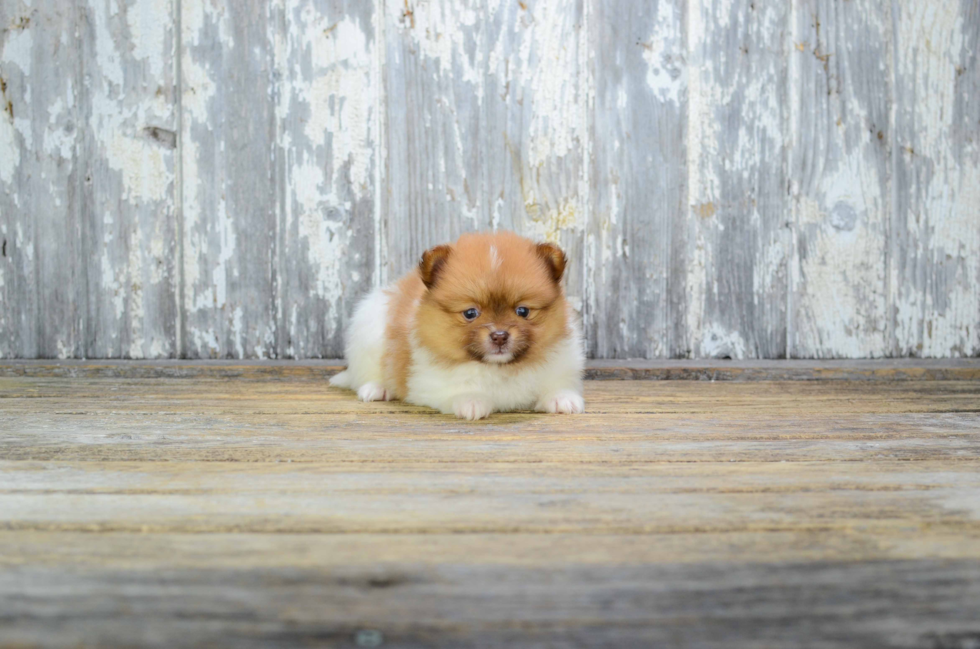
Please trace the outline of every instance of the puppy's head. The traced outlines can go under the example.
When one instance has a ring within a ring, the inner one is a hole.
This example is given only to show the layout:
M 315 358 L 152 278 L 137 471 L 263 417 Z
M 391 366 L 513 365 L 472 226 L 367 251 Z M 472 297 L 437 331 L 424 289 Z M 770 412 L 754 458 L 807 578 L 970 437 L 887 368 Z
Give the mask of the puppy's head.
M 501 365 L 522 363 L 538 358 L 567 333 L 566 304 L 560 284 L 567 260 L 561 249 L 550 243 L 538 244 L 508 232 L 463 235 L 455 245 L 438 246 L 425 252 L 419 266 L 419 274 L 427 289 L 419 305 L 416 330 L 421 343 L 438 357 L 449 362 L 475 361 Z

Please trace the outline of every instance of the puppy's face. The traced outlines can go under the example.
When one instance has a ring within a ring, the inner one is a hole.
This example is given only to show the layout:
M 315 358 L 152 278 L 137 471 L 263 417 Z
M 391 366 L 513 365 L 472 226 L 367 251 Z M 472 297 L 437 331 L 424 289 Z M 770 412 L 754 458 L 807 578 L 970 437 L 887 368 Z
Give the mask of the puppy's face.
M 418 271 L 427 289 L 419 305 L 416 330 L 422 344 L 442 359 L 451 362 L 477 361 L 497 365 L 516 364 L 537 359 L 567 333 L 566 304 L 559 283 L 565 268 L 565 255 L 554 244 L 537 244 L 511 233 L 501 233 L 464 235 L 454 246 L 440 246 L 425 252 Z

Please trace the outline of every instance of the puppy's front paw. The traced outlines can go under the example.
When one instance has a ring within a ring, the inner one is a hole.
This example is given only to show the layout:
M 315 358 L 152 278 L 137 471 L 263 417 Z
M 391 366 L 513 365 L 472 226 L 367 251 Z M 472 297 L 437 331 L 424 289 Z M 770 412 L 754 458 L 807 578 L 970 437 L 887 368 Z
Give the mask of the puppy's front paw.
M 357 393 L 360 400 L 365 402 L 378 401 L 389 401 L 395 398 L 393 394 L 385 389 L 380 383 L 368 382 L 360 387 Z
M 536 406 L 537 410 L 543 412 L 569 414 L 580 414 L 584 412 L 584 400 L 582 396 L 575 392 L 570 390 L 562 390 L 553 395 L 541 399 Z
M 454 400 L 453 406 L 455 415 L 459 418 L 470 420 L 476 420 L 488 417 L 492 411 L 492 407 L 490 403 L 482 398 L 469 396 L 471 397 L 460 397 Z

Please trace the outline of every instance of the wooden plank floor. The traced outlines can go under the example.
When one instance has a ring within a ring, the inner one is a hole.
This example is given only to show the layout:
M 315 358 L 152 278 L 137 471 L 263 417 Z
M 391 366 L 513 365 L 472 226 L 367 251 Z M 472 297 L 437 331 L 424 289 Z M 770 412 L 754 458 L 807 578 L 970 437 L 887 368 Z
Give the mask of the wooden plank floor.
M 363 404 L 304 372 L 268 371 L 235 377 L 197 373 L 187 378 L 26 374 L 9 369 L 0 381 L 0 647 L 224 646 L 549 647 L 980 647 L 980 382 L 959 380 L 728 382 L 680 381 L 596 381 L 586 384 L 587 415 L 574 417 L 519 413 L 472 424 L 401 403 Z

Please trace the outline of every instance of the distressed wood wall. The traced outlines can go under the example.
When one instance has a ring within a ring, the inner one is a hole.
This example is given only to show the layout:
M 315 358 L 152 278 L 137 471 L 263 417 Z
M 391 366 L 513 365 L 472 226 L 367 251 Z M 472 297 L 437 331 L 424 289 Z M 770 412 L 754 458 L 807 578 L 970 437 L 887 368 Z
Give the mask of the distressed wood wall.
M 567 290 L 582 313 L 590 352 L 597 357 L 788 357 L 973 356 L 980 352 L 980 7 L 975 0 L 242 0 L 0 0 L 0 357 L 289 358 L 340 356 L 344 325 L 359 295 L 409 269 L 424 249 L 473 229 L 506 228 L 562 243 L 571 256 Z

